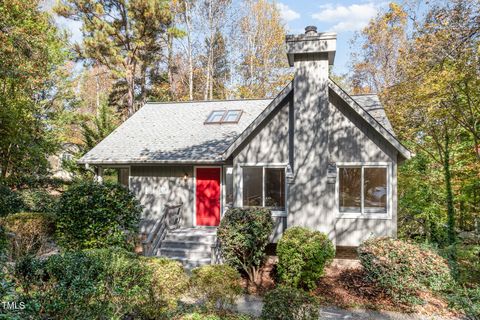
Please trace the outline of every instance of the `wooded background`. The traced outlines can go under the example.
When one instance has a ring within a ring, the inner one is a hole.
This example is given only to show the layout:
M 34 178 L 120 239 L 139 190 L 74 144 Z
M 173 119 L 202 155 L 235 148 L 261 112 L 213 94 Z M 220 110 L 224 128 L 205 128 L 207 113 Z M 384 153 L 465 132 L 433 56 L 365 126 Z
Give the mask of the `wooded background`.
M 58 29 L 51 13 L 42 10 L 39 1 L 5 0 L 0 3 L 0 157 L 1 179 L 11 186 L 18 186 L 31 178 L 49 175 L 49 156 L 59 153 L 65 145 L 77 145 L 79 151 L 72 160 L 66 160 L 63 165 L 77 176 L 86 175 L 73 162 L 149 101 L 175 101 L 273 97 L 292 77 L 292 70 L 288 68 L 284 42 L 286 31 L 276 4 L 265 0 L 243 0 L 234 4 L 229 0 L 62 0 L 55 7 L 54 14 L 82 22 L 82 43 L 70 44 L 68 35 Z M 355 94 L 374 92 L 379 94 L 399 139 L 416 154 L 399 169 L 399 236 L 445 245 L 452 244 L 461 233 L 480 231 L 480 78 L 479 45 L 480 23 L 478 1 L 469 0 L 439 1 L 408 1 L 401 4 L 391 4 L 352 39 L 352 62 L 348 74 L 330 76 L 347 90 Z

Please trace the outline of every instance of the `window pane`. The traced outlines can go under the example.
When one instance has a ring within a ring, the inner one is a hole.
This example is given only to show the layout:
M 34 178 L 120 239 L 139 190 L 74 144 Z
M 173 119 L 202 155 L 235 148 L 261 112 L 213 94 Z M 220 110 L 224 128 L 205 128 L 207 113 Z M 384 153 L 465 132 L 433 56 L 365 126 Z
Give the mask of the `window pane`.
M 372 213 L 387 213 L 387 172 L 386 168 L 364 168 L 364 211 Z
M 262 179 L 263 179 L 262 175 L 263 169 L 260 167 L 244 167 L 242 171 L 243 171 L 243 206 L 247 207 L 250 206 L 262 206 Z
M 213 122 L 220 122 L 222 118 L 225 113 L 225 111 L 213 111 L 208 118 L 206 122 L 210 123 Z
M 361 212 L 361 168 L 339 168 L 339 212 Z
M 226 207 L 230 208 L 233 207 L 233 168 L 231 167 L 227 167 L 225 171 L 225 197 Z
M 241 114 L 241 111 L 237 110 L 232 110 L 228 111 L 225 117 L 223 122 L 238 122 Z
M 265 176 L 265 206 L 275 210 L 279 210 L 284 211 L 285 209 L 285 169 L 281 168 L 265 168 Z

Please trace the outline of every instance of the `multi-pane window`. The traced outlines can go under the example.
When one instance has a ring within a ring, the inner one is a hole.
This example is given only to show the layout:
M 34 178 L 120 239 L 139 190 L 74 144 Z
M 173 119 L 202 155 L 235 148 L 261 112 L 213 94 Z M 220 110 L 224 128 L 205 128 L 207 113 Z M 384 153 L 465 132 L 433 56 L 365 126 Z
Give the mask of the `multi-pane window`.
M 347 166 L 339 168 L 338 172 L 339 186 L 338 193 L 339 213 L 358 213 L 362 214 L 383 213 L 387 213 L 387 207 L 389 198 L 387 180 L 387 167 L 361 166 Z
M 242 191 L 243 197 L 243 206 L 246 207 L 257 206 L 266 207 L 276 211 L 285 211 L 285 168 L 248 167 L 242 167 L 243 183 L 243 187 Z
M 212 111 L 205 122 L 205 124 L 213 124 L 232 123 L 238 123 L 242 114 L 242 110 L 221 110 L 219 111 Z

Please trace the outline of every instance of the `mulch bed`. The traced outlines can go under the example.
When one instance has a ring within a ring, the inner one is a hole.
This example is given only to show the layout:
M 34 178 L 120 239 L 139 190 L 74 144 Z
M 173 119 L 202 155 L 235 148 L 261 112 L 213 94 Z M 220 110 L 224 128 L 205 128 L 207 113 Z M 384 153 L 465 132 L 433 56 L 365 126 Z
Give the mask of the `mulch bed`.
M 331 305 L 346 309 L 357 308 L 375 310 L 393 311 L 407 313 L 415 313 L 427 315 L 450 316 L 458 316 L 459 314 L 449 310 L 447 302 L 443 299 L 426 292 L 419 293 L 426 303 L 422 305 L 412 306 L 403 305 L 393 302 L 391 298 L 369 281 L 367 281 L 358 260 L 344 259 L 335 259 L 333 263 L 325 269 L 325 274 L 319 282 L 318 287 L 314 292 L 323 305 Z M 267 262 L 260 272 L 260 278 L 256 286 L 248 283 L 246 275 L 243 276 L 242 285 L 249 294 L 259 295 L 263 295 L 276 286 L 277 279 L 276 268 L 277 257 L 268 255 Z

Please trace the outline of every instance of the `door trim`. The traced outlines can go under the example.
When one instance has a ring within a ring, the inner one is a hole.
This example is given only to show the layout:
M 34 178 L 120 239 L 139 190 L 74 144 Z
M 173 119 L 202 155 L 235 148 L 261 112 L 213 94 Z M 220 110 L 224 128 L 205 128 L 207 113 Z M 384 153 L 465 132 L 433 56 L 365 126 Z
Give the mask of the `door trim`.
M 196 211 L 197 205 L 196 189 L 197 181 L 197 169 L 208 168 L 218 168 L 220 172 L 220 222 L 223 216 L 223 207 L 224 209 L 223 200 L 223 191 L 224 187 L 223 174 L 223 166 L 219 165 L 220 166 L 194 166 L 193 175 L 194 175 L 193 180 L 193 195 L 194 193 L 193 217 L 192 222 L 193 220 L 193 227 L 199 227 L 197 224 L 197 218 L 196 220 L 197 213 L 197 209 Z

